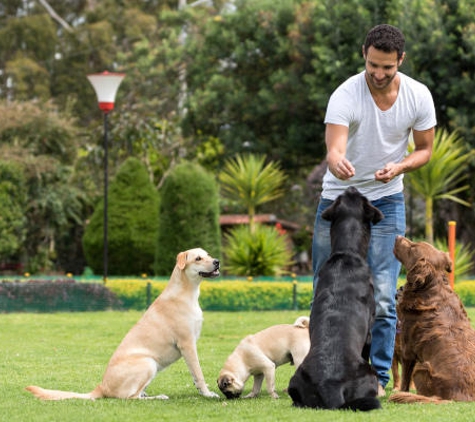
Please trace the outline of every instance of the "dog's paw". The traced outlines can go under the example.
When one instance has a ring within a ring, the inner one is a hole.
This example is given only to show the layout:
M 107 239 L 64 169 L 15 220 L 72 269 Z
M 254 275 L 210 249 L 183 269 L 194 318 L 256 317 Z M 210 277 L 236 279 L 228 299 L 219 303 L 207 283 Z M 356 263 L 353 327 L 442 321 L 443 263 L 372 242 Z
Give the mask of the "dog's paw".
M 220 397 L 217 393 L 210 391 L 203 391 L 205 392 L 201 392 L 201 393 L 204 397 L 211 398 L 220 398 Z

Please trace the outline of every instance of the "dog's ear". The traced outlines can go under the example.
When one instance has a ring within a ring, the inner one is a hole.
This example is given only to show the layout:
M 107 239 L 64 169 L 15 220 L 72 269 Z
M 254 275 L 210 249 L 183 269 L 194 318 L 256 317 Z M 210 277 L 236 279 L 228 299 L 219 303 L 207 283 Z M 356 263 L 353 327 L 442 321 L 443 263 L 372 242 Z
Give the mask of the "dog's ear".
M 179 269 L 182 270 L 185 268 L 187 259 L 187 253 L 185 252 L 180 252 L 177 256 L 176 262 Z
M 365 212 L 368 219 L 374 225 L 381 221 L 384 217 L 383 213 L 378 209 L 372 205 L 368 200 L 366 203 L 365 201 Z
M 408 271 L 407 276 L 407 282 L 411 285 L 416 286 L 420 288 L 425 284 L 432 279 L 432 275 L 434 274 L 435 270 L 432 264 L 428 262 L 425 258 L 422 258 L 417 261 L 412 268 Z
M 439 250 L 435 250 L 430 256 L 430 260 L 436 269 L 441 271 L 452 272 L 453 268 L 453 266 L 452 261 L 448 252 L 444 252 Z
M 452 272 L 453 268 L 453 264 L 451 259 L 449 253 L 444 253 L 445 261 L 445 270 L 450 273 Z
M 233 384 L 233 378 L 228 375 L 226 375 L 218 379 L 218 386 L 221 390 L 225 389 L 229 386 Z
M 333 220 L 336 208 L 338 207 L 341 201 L 341 199 L 339 196 L 333 203 L 322 212 L 321 217 L 326 220 L 328 221 L 332 221 Z

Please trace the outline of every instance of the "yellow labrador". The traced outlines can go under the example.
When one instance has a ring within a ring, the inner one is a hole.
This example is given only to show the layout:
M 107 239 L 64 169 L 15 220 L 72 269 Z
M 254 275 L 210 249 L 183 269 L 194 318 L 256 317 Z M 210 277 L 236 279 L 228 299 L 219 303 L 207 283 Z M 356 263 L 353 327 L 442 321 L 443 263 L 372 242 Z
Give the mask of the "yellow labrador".
M 294 324 L 283 324 L 272 326 L 257 333 L 244 338 L 228 358 L 220 372 L 217 382 L 219 388 L 228 399 L 239 398 L 250 375 L 255 376 L 252 391 L 243 398 L 254 398 L 259 394 L 264 378 L 268 392 L 274 399 L 279 397 L 275 390 L 275 368 L 289 362 L 293 363 L 297 369 L 310 349 L 309 326 L 309 317 L 299 317 Z
M 37 397 L 44 400 L 58 400 L 76 398 L 82 399 L 115 398 L 125 399 L 132 398 L 147 398 L 168 399 L 163 395 L 148 397 L 144 391 L 156 374 L 183 356 L 199 391 L 204 397 L 220 397 L 208 389 L 198 359 L 196 343 L 200 333 L 203 319 L 198 300 L 200 283 L 203 278 L 213 278 L 219 276 L 219 260 L 212 258 L 204 249 L 196 248 L 178 254 L 175 268 L 165 289 L 152 304 L 133 328 L 129 331 L 112 356 L 107 367 L 101 383 L 92 392 L 84 394 L 46 389 L 35 386 L 25 388 Z

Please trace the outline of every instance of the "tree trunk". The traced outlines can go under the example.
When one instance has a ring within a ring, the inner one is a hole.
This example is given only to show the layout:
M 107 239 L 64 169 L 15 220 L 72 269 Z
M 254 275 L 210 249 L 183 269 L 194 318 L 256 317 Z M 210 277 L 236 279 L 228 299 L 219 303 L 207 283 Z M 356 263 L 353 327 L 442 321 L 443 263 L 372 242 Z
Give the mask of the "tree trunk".
M 434 242 L 433 223 L 433 198 L 431 197 L 426 197 L 426 205 L 425 214 L 426 218 L 425 227 L 425 231 L 426 241 L 431 244 L 435 243 Z

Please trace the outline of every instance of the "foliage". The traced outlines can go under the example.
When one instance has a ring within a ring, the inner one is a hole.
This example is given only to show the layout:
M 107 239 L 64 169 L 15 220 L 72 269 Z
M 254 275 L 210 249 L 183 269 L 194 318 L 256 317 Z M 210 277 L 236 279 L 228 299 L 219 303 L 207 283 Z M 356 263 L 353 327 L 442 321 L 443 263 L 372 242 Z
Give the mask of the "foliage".
M 286 234 L 280 234 L 276 227 L 257 224 L 252 231 L 245 225 L 237 227 L 225 235 L 225 244 L 223 248 L 226 263 L 225 268 L 228 273 L 243 276 L 273 276 L 281 274 L 291 263 L 292 254 L 289 249 Z
M 461 185 L 466 181 L 468 174 L 468 166 L 474 155 L 473 151 L 467 149 L 465 142 L 456 131 L 450 133 L 442 129 L 437 129 L 434 140 L 431 160 L 427 164 L 408 174 L 408 178 L 411 191 L 419 195 L 424 198 L 426 205 L 426 239 L 429 243 L 433 243 L 433 202 L 440 199 L 447 199 L 469 207 L 471 205 L 459 197 L 459 194 L 469 189 L 469 184 Z M 410 150 L 415 149 L 412 144 Z
M 157 191 L 150 181 L 149 176 L 143 164 L 137 159 L 131 157 L 123 163 L 109 187 L 108 204 L 108 274 L 113 275 L 137 275 L 150 270 L 154 261 L 158 226 L 158 217 L 159 199 Z M 104 238 L 103 234 L 104 222 L 104 204 L 102 200 L 96 207 L 86 228 L 83 239 L 84 251 L 88 264 L 96 274 L 103 273 L 103 256 Z
M 0 142 L 0 152 L 4 160 L 14 163 L 22 170 L 26 188 L 26 203 L 24 213 L 26 217 L 26 240 L 21 246 L 15 258 L 24 260 L 28 272 L 47 271 L 53 269 L 60 253 L 57 248 L 59 238 L 65 239 L 64 245 L 70 251 L 74 242 L 68 235 L 71 227 L 82 227 L 88 200 L 84 191 L 73 182 L 73 166 L 78 145 L 77 130 L 74 119 L 66 111 L 60 116 L 51 103 L 24 103 L 16 102 L 0 103 Z M 18 191 L 22 192 L 23 188 L 18 185 Z
M 323 160 L 325 152 L 323 119 L 328 98 L 335 87 L 351 75 L 363 69 L 361 46 L 367 30 L 377 23 L 386 22 L 399 26 L 405 32 L 407 57 L 401 70 L 428 85 L 434 97 L 439 127 L 450 132 L 457 130 L 472 148 L 475 144 L 474 98 L 466 95 L 475 89 L 475 31 L 473 26 L 474 2 L 392 0 L 384 1 L 246 0 L 201 2 L 195 7 L 188 7 L 192 1 L 118 1 L 48 0 L 50 4 L 67 25 L 58 22 L 40 2 L 7 0 L 0 6 L 0 99 L 7 101 L 0 106 L 0 145 L 2 157 L 10 157 L 16 148 L 15 159 L 25 164 L 29 206 L 27 240 L 22 255 L 34 271 L 74 266 L 80 272 L 83 258 L 80 241 L 86 218 L 100 195 L 103 163 L 101 112 L 97 109 L 95 94 L 84 75 L 104 70 L 125 72 L 126 76 L 117 95 L 115 112 L 110 114 L 112 142 L 110 161 L 111 177 L 129 156 L 137 157 L 145 164 L 155 186 L 160 187 L 164 178 L 180 159 L 196 160 L 217 174 L 226 158 L 247 150 L 281 163 L 292 183 L 304 183 L 312 167 Z M 303 204 L 290 219 L 296 221 L 308 212 Z M 465 221 L 463 229 L 468 238 L 473 237 L 474 229 Z M 470 203 L 473 189 L 456 196 Z M 63 122 L 72 114 L 77 120 L 58 125 L 54 118 Z M 470 184 L 475 180 L 472 166 L 467 168 Z M 452 203 L 450 212 L 454 214 L 458 203 Z M 5 130 L 13 122 L 15 130 Z
M 313 295 L 313 288 L 312 283 L 270 282 L 239 281 L 217 282 L 202 282 L 200 301 L 202 309 L 216 311 L 228 310 L 237 311 L 294 310 L 299 309 L 308 312 Z M 294 288 L 296 296 L 294 298 Z
M 473 269 L 474 265 L 474 258 L 475 253 L 471 245 L 467 245 L 456 241 L 455 248 L 455 281 L 462 279 L 470 274 Z M 443 251 L 448 252 L 448 246 L 446 240 L 437 239 L 434 244 L 436 248 Z M 472 306 L 471 304 L 466 306 Z
M 218 187 L 215 178 L 198 164 L 190 162 L 183 162 L 172 169 L 165 180 L 160 191 L 161 201 L 159 215 L 160 224 L 158 232 L 158 241 L 157 252 L 154 269 L 157 275 L 170 275 L 176 263 L 176 257 L 179 252 L 194 248 L 201 247 L 214 257 L 219 259 L 221 254 L 221 237 L 219 221 Z
M 315 142 L 317 134 L 322 131 L 323 108 L 309 97 L 310 89 L 309 80 L 316 70 L 311 64 L 314 56 L 310 46 L 315 45 L 315 22 L 310 18 L 312 7 L 307 2 L 262 0 L 258 1 L 239 1 L 234 13 L 226 13 L 201 21 L 197 18 L 191 28 L 192 32 L 186 40 L 186 54 L 190 59 L 187 66 L 188 76 L 187 80 L 189 91 L 193 94 L 188 97 L 184 126 L 186 135 L 200 133 L 222 138 L 228 157 L 247 149 L 257 153 L 263 153 L 274 159 L 281 160 L 287 169 L 300 165 L 314 164 L 314 158 L 323 152 L 322 144 Z
M 251 310 L 255 311 L 272 310 L 290 310 L 294 309 L 309 310 L 313 292 L 312 283 L 308 282 L 301 283 L 286 281 L 260 281 L 227 280 L 223 281 L 203 281 L 200 286 L 200 296 L 199 301 L 203 310 L 212 311 L 224 310 L 229 311 L 246 311 Z M 125 309 L 144 310 L 147 305 L 147 297 L 151 302 L 161 293 L 168 283 L 164 281 L 113 279 L 107 281 L 107 287 L 119 298 Z
M 465 306 L 471 306 L 471 307 L 475 306 L 475 281 L 461 281 L 463 282 L 458 282 L 454 284 L 454 290 L 460 298 L 464 305 Z
M 106 286 L 110 290 L 119 298 L 125 309 L 145 310 L 154 299 L 163 291 L 167 284 L 167 282 L 145 280 L 123 279 L 108 279 Z
M 36 312 L 95 311 L 121 308 L 120 302 L 113 293 L 102 285 L 98 284 L 82 283 L 77 283 L 72 280 L 63 280 L 59 279 L 55 281 L 37 281 L 33 280 L 26 282 L 4 282 L 0 283 L 0 308 L 1 312 Z
M 24 175 L 21 168 L 16 164 L 0 161 L 0 201 L 2 208 L 0 222 L 0 261 L 6 261 L 18 253 L 25 239 L 26 231 L 26 220 L 25 216 L 26 208 L 26 183 Z
M 254 228 L 254 219 L 258 206 L 271 201 L 283 195 L 282 185 L 285 180 L 285 174 L 282 172 L 278 163 L 272 162 L 265 164 L 266 157 L 261 155 L 248 154 L 246 155 L 238 155 L 233 159 L 229 159 L 224 163 L 224 167 L 219 176 L 221 191 L 223 195 L 245 207 L 249 216 L 249 226 L 252 231 Z

